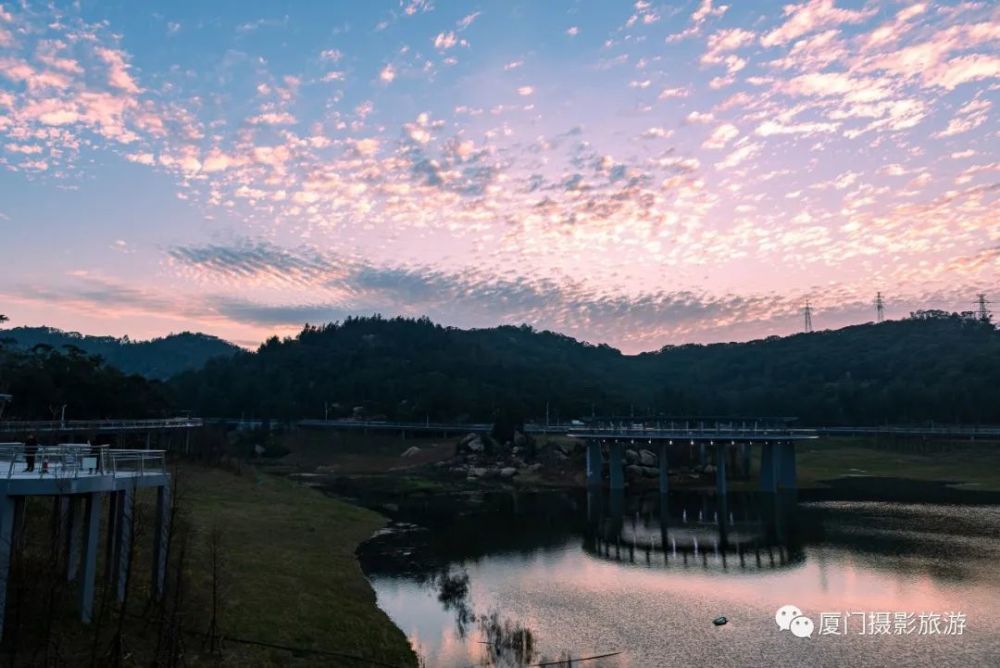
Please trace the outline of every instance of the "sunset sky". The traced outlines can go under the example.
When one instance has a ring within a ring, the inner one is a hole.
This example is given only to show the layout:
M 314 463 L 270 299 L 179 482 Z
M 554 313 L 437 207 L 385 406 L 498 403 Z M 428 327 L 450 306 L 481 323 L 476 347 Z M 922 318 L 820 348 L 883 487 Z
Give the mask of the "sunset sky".
M 1000 6 L 995 2 L 810 1 L 788 4 L 761 2 L 471 2 L 416 0 L 385 2 L 86 2 L 0 4 L 0 310 L 16 325 L 44 324 L 90 333 L 149 337 L 188 329 L 216 334 L 243 345 L 351 314 L 422 315 L 461 328 L 523 322 L 635 352 L 673 343 L 739 340 L 798 331 L 807 298 L 817 329 L 873 320 L 875 291 L 885 293 L 889 318 L 922 308 L 969 310 L 980 291 L 1000 302 L 1000 216 L 997 212 L 1000 134 L 996 107 L 1000 93 Z

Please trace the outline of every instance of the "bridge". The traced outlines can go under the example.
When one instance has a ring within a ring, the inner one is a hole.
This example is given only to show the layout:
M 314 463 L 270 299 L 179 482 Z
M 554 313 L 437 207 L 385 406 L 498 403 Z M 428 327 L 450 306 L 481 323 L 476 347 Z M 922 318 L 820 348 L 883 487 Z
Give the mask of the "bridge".
M 738 457 L 745 472 L 749 474 L 752 447 L 761 448 L 760 490 L 774 493 L 781 489 L 794 489 L 796 485 L 795 442 L 819 438 L 815 432 L 775 426 L 718 424 L 708 427 L 663 429 L 625 428 L 570 430 L 567 436 L 585 441 L 587 460 L 586 469 L 588 487 L 601 486 L 604 466 L 606 461 L 610 488 L 616 490 L 625 488 L 625 447 L 645 444 L 657 450 L 655 457 L 661 495 L 669 491 L 669 464 L 671 453 L 683 447 L 697 447 L 699 460 L 702 465 L 708 465 L 710 452 L 715 472 L 717 494 L 724 496 L 728 491 L 727 471 L 729 461 Z
M 759 486 L 762 491 L 773 492 L 796 488 L 795 444 L 821 437 L 877 437 L 1000 440 L 1000 426 L 967 425 L 877 426 L 792 428 L 795 418 L 785 417 L 753 418 L 649 418 L 613 417 L 566 424 L 546 425 L 526 423 L 523 428 L 524 434 L 563 435 L 584 441 L 587 455 L 587 486 L 601 485 L 607 469 L 610 488 L 623 489 L 625 485 L 625 451 L 628 446 L 647 445 L 655 454 L 660 491 L 666 494 L 669 486 L 669 454 L 685 446 L 697 447 L 699 464 L 714 465 L 717 493 L 728 493 L 728 462 L 739 463 L 744 472 L 750 474 L 753 447 L 761 449 Z M 407 434 L 451 436 L 472 433 L 488 433 L 493 429 L 490 423 L 400 422 L 381 420 L 335 419 L 331 420 L 302 420 L 297 423 L 300 428 L 382 433 L 396 433 L 405 438 Z
M 96 572 L 102 507 L 107 498 L 108 525 L 106 532 L 105 577 L 120 603 L 124 600 L 131 562 L 136 496 L 140 490 L 153 489 L 157 495 L 153 534 L 152 580 L 154 595 L 162 597 L 165 578 L 170 515 L 170 479 L 163 450 L 124 450 L 86 444 L 65 444 L 32 448 L 20 443 L 1 443 L 0 448 L 0 635 L 2 633 L 13 547 L 23 543 L 26 497 L 41 496 L 53 499 L 51 525 L 55 528 L 53 554 L 67 581 L 77 583 L 77 600 L 81 619 L 88 623 L 93 615 Z
M 173 450 L 179 441 L 185 452 L 190 452 L 191 432 L 204 426 L 202 418 L 186 417 L 172 417 L 174 418 L 125 420 L 121 419 L 93 420 L 56 420 L 42 421 L 0 420 L 0 437 L 12 440 L 23 440 L 33 435 L 44 439 L 55 439 L 70 442 L 96 442 L 99 436 L 112 437 L 122 449 L 130 441 L 149 450 L 155 445 Z
M 750 431 L 762 432 L 783 425 L 786 432 L 793 435 L 843 437 L 889 436 L 969 440 L 1000 440 L 1000 425 L 940 425 L 823 426 L 811 428 L 797 428 L 788 426 L 794 418 L 711 418 L 671 419 L 625 418 L 613 421 L 602 420 L 552 424 L 524 423 L 524 433 L 560 435 L 592 428 L 599 431 L 615 430 L 623 433 L 653 431 L 661 431 L 667 433 L 718 432 L 728 430 L 744 433 Z M 300 428 L 366 432 L 394 432 L 401 435 L 418 434 L 449 436 L 473 433 L 489 433 L 493 427 L 491 423 L 371 420 L 346 418 L 348 419 L 303 419 L 293 423 Z M 251 428 L 262 428 L 273 421 L 234 419 L 206 419 L 205 423 Z

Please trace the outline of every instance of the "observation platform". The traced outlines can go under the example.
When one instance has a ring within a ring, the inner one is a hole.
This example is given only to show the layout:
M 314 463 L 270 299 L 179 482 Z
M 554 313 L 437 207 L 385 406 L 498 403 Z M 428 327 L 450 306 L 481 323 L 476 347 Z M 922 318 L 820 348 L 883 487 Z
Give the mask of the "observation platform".
M 156 508 L 153 524 L 152 582 L 155 595 L 162 596 L 165 578 L 170 512 L 170 478 L 163 450 L 131 450 L 71 443 L 34 447 L 12 442 L 0 444 L 0 629 L 2 633 L 9 573 L 14 546 L 20 544 L 25 522 L 24 506 L 27 496 L 54 498 L 51 523 L 57 530 L 53 543 L 54 561 L 65 573 L 66 581 L 77 584 L 77 594 L 81 620 L 89 622 L 93 613 L 96 571 L 102 507 L 107 507 L 105 578 L 114 589 L 120 602 L 124 599 L 132 555 L 131 543 L 134 531 L 136 494 L 145 489 L 156 490 Z

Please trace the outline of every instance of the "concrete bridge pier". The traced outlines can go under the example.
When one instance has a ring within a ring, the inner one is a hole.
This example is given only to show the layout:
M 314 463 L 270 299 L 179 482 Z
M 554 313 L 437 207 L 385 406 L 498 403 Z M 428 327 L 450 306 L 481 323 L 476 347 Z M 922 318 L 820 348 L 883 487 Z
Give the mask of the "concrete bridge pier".
M 117 491 L 112 491 L 107 494 L 108 502 L 108 516 L 105 540 L 104 579 L 109 584 L 114 581 L 118 562 L 118 547 L 119 529 L 118 525 L 121 515 L 121 493 Z
M 602 494 L 600 489 L 592 486 L 587 490 L 587 511 L 588 525 L 592 528 L 598 529 L 603 515 L 603 511 Z
M 723 550 L 722 554 L 725 555 L 724 549 L 728 545 L 729 523 L 729 513 L 728 498 L 726 494 L 722 493 L 716 495 L 716 510 L 718 519 L 719 535 L 719 547 Z
M 82 528 L 83 512 L 83 500 L 77 496 L 69 496 L 67 523 L 65 539 L 66 543 L 65 549 L 66 555 L 66 582 L 74 582 L 77 578 L 79 570 L 83 538 Z
M 742 475 L 746 478 L 750 478 L 752 472 L 751 445 L 748 443 L 743 443 L 739 445 L 740 451 Z
M 152 588 L 155 599 L 160 600 L 164 593 L 170 531 L 171 509 L 172 499 L 170 485 L 164 485 L 157 488 L 156 518 L 156 524 L 154 528 L 154 539 L 152 559 Z
M 796 461 L 795 447 L 793 442 L 787 442 L 779 445 L 780 459 L 780 464 L 779 487 L 786 489 L 795 489 L 797 486 Z
M 101 495 L 97 493 L 89 493 L 84 496 L 83 511 L 81 519 L 83 524 L 83 532 L 82 551 L 80 565 L 80 581 L 78 593 L 79 608 L 81 621 L 88 624 L 93 616 L 93 611 L 98 545 L 98 538 L 100 526 Z
M 770 442 L 765 442 L 762 446 L 761 457 L 760 480 L 760 490 L 766 492 L 772 493 L 777 491 L 778 477 L 777 465 L 778 463 L 778 457 L 774 451 L 775 445 Z
M 666 560 L 669 541 L 669 496 L 666 492 L 659 495 L 659 506 L 658 510 L 661 545 Z
M 588 486 L 600 486 L 602 478 L 602 456 L 600 443 L 596 440 L 592 439 L 587 441 L 586 459 L 587 473 L 587 482 Z
M 699 463 L 702 467 L 708 464 L 708 458 L 707 449 L 705 443 L 699 443 Z
M 718 442 L 715 446 L 716 472 L 716 484 L 718 496 L 725 497 L 728 491 L 727 486 L 727 476 L 726 445 Z
M 124 602 L 129 575 L 129 570 L 132 553 L 132 537 L 134 525 L 135 495 L 135 489 L 130 488 L 116 493 L 120 495 L 119 514 L 117 525 L 118 532 L 117 547 L 117 563 L 115 568 L 116 596 L 119 603 Z
M 0 497 L 0 633 L 2 633 L 5 614 L 5 608 L 10 566 L 13 553 L 13 545 L 16 539 L 15 525 L 19 524 L 18 511 L 23 512 L 23 504 L 17 503 L 13 497 L 5 495 Z
M 658 455 L 659 479 L 659 491 L 662 496 L 667 494 L 669 485 L 668 480 L 668 445 L 661 442 Z
M 624 444 L 617 442 L 611 442 L 609 449 L 609 470 L 610 488 L 613 490 L 624 490 L 624 476 L 623 455 L 625 447 Z

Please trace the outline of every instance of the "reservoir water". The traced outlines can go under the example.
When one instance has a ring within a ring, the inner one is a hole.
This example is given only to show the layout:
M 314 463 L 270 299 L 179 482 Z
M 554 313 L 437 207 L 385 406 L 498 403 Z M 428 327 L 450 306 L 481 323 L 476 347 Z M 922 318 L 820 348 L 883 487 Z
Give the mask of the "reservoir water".
M 379 605 L 405 633 L 427 666 L 514 666 L 593 657 L 582 666 L 977 666 L 1000 665 L 1000 507 L 993 498 L 937 489 L 934 494 L 898 486 L 891 494 L 844 489 L 785 496 L 733 492 L 721 499 L 712 493 L 692 492 L 630 496 L 580 492 L 492 493 L 421 497 L 391 506 L 394 524 L 362 547 L 362 562 L 377 594 Z M 799 623 L 780 629 L 775 614 L 786 605 Z M 941 502 L 916 504 L 909 497 L 935 497 Z

